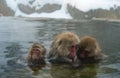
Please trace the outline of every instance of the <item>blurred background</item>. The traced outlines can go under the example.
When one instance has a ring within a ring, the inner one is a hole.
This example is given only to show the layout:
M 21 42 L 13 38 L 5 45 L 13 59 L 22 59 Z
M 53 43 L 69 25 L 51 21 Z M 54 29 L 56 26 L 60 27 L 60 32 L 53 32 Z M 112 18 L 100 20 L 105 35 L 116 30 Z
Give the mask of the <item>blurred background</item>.
M 116 19 L 120 19 L 120 1 L 118 0 L 0 0 L 0 15 L 3 16 L 14 16 L 31 17 L 44 17 L 55 18 L 59 18 L 76 19 L 92 19 L 99 18 Z

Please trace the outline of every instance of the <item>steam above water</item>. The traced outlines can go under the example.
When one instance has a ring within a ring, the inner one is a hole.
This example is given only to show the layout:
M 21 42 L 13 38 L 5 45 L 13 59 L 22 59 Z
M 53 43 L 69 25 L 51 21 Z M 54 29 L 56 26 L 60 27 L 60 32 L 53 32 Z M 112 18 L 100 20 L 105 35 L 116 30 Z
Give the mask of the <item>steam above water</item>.
M 111 7 L 116 8 L 118 6 L 120 6 L 120 1 L 118 0 L 6 0 L 7 6 L 9 7 L 15 12 L 15 16 L 19 16 L 30 17 L 42 17 L 57 18 L 65 18 L 70 19 L 72 18 L 68 12 L 67 9 L 67 4 L 72 5 L 70 6 L 75 7 L 80 10 L 86 12 L 92 9 L 99 9 L 97 8 L 108 9 L 108 11 Z M 20 4 L 22 4 L 28 6 L 32 8 L 36 8 L 34 9 L 37 10 L 41 9 L 44 5 L 49 4 L 56 4 L 61 5 L 61 8 L 60 9 L 53 12 L 49 13 L 44 12 L 40 13 L 35 12 L 30 14 L 25 14 L 27 13 L 22 12 L 18 6 Z

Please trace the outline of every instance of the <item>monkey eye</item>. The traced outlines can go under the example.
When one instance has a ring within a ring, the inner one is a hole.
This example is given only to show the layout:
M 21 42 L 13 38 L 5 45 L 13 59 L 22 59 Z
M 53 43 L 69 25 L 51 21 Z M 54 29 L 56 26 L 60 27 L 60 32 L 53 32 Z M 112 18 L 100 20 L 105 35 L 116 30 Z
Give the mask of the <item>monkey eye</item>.
M 31 49 L 34 51 L 39 51 L 39 49 L 35 48 Z
M 35 48 L 32 49 L 32 54 L 35 54 L 33 53 L 38 54 L 40 53 L 39 49 Z

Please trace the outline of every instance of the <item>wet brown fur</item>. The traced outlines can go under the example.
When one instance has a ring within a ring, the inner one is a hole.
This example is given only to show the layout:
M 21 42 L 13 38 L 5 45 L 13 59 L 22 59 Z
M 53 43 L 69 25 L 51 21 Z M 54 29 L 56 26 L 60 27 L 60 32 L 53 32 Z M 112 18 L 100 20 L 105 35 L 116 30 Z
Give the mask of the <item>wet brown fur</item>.
M 34 43 L 29 49 L 27 58 L 28 62 L 31 62 L 32 60 L 31 56 L 32 58 L 31 52 L 33 48 L 33 47 L 37 46 L 39 50 L 40 54 L 39 57 L 44 59 L 46 52 L 46 48 L 45 50 L 44 46 L 38 43 Z
M 94 56 L 98 55 L 101 51 L 100 47 L 97 41 L 94 37 L 88 36 L 86 36 L 82 38 L 80 44 L 81 49 L 83 49 L 89 52 L 89 56 Z
M 50 47 L 50 50 L 49 55 L 55 56 L 56 55 L 63 56 L 67 56 L 69 54 L 68 47 L 71 45 L 77 45 L 80 41 L 79 37 L 75 34 L 71 32 L 63 32 L 63 33 L 56 35 L 53 39 L 52 43 Z

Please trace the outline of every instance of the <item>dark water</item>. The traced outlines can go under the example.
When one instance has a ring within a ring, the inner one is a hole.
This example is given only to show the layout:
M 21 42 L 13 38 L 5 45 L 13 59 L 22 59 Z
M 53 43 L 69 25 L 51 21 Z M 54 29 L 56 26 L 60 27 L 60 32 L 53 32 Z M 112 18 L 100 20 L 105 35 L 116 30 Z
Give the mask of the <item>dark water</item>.
M 120 78 L 120 22 L 99 21 L 95 20 L 78 20 L 80 21 L 72 20 L 65 20 L 61 19 L 57 20 L 53 19 L 48 19 L 28 18 L 24 18 L 0 17 L 0 78 Z M 91 35 L 97 38 L 97 39 L 100 44 L 103 51 L 109 57 L 98 65 L 92 65 L 85 67 L 76 69 L 72 68 L 69 66 L 61 65 L 63 66 L 54 66 L 56 65 L 51 66 L 47 66 L 43 68 L 35 75 L 33 73 L 27 66 L 26 59 L 26 57 L 28 49 L 32 43 L 36 42 L 40 42 L 41 43 L 47 48 L 47 52 L 49 51 L 49 47 L 51 43 L 52 37 L 56 34 L 65 31 L 70 31 L 74 32 L 80 36 L 81 38 L 85 35 Z

